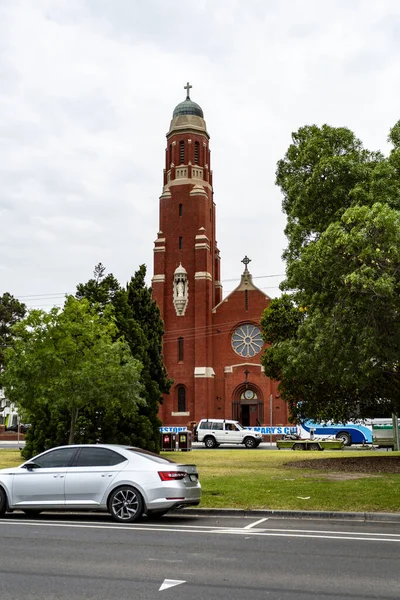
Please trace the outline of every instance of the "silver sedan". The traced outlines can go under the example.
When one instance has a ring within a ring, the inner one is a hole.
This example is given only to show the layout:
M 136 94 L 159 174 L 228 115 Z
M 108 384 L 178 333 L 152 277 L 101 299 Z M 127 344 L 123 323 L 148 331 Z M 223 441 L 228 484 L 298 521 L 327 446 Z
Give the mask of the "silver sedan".
M 45 510 L 60 510 L 67 511 L 96 510 L 109 512 L 115 521 L 127 523 L 137 521 L 143 514 L 152 515 L 162 515 L 172 509 L 184 506 L 200 504 L 201 490 L 196 465 L 182 465 L 142 449 L 120 445 L 98 444 L 96 445 L 72 445 L 53 448 L 29 460 L 18 467 L 0 470 L 0 516 L 17 509 L 24 511 L 27 515 L 34 516 Z

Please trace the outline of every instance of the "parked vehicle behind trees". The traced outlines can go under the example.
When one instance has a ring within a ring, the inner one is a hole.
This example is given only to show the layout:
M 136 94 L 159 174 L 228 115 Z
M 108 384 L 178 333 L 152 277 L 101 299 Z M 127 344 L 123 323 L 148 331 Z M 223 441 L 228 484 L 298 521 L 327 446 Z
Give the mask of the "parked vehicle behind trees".
M 262 434 L 245 429 L 239 422 L 231 420 L 217 419 L 203 419 L 199 421 L 196 434 L 198 442 L 202 442 L 208 448 L 215 448 L 222 444 L 232 444 L 243 445 L 249 449 L 258 447 L 263 439 Z
M 376 418 L 374 419 L 365 419 L 359 422 L 353 421 L 342 423 L 329 422 L 323 423 L 310 420 L 306 420 L 298 427 L 300 438 L 328 439 L 333 438 L 343 440 L 345 446 L 349 446 L 359 444 L 375 444 L 374 435 L 374 428 L 384 428 L 387 432 L 386 439 L 391 437 L 394 444 L 393 435 L 393 420 L 390 418 Z M 375 442 L 378 446 L 380 442 Z

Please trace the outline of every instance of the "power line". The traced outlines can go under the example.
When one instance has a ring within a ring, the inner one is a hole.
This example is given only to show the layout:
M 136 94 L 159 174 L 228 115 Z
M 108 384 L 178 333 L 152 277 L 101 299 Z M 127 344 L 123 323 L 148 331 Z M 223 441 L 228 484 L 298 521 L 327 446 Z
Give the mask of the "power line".
M 75 292 L 48 292 L 50 293 L 30 294 L 22 295 L 18 296 L 18 299 L 30 299 L 28 298 L 37 299 L 45 299 L 58 298 L 56 297 L 62 298 L 68 295 L 74 295 Z M 257 276 L 252 276 L 252 279 L 258 279 L 278 277 L 283 277 L 286 275 L 283 273 L 276 274 L 272 274 Z M 226 279 L 221 280 L 221 283 L 236 281 L 240 281 L 240 277 L 236 277 L 238 278 Z M 267 289 L 266 287 L 261 289 Z
M 252 279 L 273 278 L 274 277 L 283 277 L 287 275 L 285 274 L 274 274 L 272 275 L 254 276 L 252 276 Z M 221 283 L 235 281 L 239 280 L 237 279 L 239 278 L 236 278 L 232 279 L 226 279 L 221 281 Z

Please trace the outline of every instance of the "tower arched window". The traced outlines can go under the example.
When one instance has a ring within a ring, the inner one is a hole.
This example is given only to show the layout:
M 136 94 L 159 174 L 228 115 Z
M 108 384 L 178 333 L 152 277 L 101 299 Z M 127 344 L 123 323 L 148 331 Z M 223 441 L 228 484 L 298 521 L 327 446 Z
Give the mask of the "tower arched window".
M 184 358 L 184 339 L 183 337 L 179 337 L 178 340 L 178 362 L 183 362 Z
M 169 147 L 169 165 L 173 162 L 172 157 L 172 144 L 170 144 Z
M 199 164 L 199 158 L 200 150 L 200 146 L 198 141 L 196 141 L 194 147 L 194 162 L 195 164 Z
M 184 386 L 179 386 L 178 389 L 178 412 L 186 412 L 186 390 Z
M 185 162 L 185 145 L 184 141 L 180 141 L 179 144 L 179 148 L 180 164 L 184 164 Z

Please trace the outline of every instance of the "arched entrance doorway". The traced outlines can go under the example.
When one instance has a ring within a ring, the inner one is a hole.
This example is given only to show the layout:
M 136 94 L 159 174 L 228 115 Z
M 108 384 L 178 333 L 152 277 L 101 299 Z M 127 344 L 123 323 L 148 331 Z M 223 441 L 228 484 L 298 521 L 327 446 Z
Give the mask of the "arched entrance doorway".
M 234 395 L 232 405 L 232 411 L 233 419 L 238 420 L 244 427 L 253 427 L 262 425 L 264 420 L 264 404 L 261 392 L 258 387 L 252 384 L 243 384 L 236 389 Z

